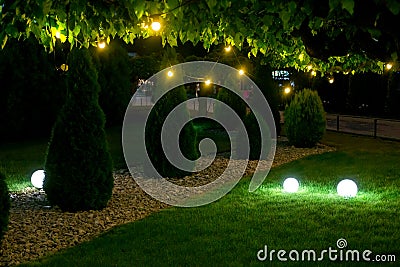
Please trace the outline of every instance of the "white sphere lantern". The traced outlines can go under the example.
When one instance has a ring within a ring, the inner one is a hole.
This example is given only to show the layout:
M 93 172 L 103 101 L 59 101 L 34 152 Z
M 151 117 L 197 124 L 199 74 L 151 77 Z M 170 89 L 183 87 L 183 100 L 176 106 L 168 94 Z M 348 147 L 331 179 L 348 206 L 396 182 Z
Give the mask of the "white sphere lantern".
M 356 183 L 352 180 L 348 179 L 343 179 L 345 180 L 340 181 L 337 186 L 337 192 L 339 196 L 347 198 L 355 197 L 358 191 L 358 188 Z
M 285 192 L 292 193 L 297 192 L 299 188 L 299 183 L 297 179 L 293 178 L 286 178 L 284 182 L 283 183 L 283 188 Z
M 45 176 L 44 170 L 38 170 L 34 172 L 31 177 L 31 182 L 33 186 L 39 189 L 43 188 L 43 183 Z

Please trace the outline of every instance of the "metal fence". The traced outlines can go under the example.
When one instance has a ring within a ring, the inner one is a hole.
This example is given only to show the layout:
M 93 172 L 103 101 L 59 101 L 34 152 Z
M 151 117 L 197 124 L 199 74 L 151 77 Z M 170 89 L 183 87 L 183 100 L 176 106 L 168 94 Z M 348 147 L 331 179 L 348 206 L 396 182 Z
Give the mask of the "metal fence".
M 357 116 L 334 114 L 327 114 L 326 117 L 327 124 L 325 129 L 340 132 L 357 134 L 376 137 L 386 138 L 400 140 L 400 120 L 395 120 L 378 118 L 374 118 Z M 144 97 L 137 97 L 130 103 L 134 106 L 151 106 L 155 104 L 151 102 L 151 97 L 142 96 Z M 188 109 L 194 111 L 199 111 L 201 104 L 197 98 L 193 98 L 188 101 L 187 104 Z M 214 109 L 213 103 L 209 100 L 205 103 L 203 103 L 205 113 L 213 113 Z M 281 122 L 283 125 L 284 121 L 283 112 L 281 112 Z
M 327 130 L 330 130 L 347 133 L 351 133 L 370 136 L 377 137 L 387 138 L 400 140 L 400 121 L 396 120 L 376 118 L 353 116 L 348 115 L 330 114 L 326 114 L 327 126 Z

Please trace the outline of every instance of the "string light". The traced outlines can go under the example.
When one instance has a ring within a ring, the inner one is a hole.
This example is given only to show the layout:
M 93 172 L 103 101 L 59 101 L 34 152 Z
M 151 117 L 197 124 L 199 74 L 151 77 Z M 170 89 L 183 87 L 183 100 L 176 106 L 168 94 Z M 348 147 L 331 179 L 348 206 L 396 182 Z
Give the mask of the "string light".
M 244 75 L 244 70 L 242 69 L 239 70 L 239 75 Z
M 291 92 L 291 88 L 290 87 L 286 87 L 285 89 L 284 87 L 284 92 L 285 94 L 289 94 Z
M 205 83 L 207 86 L 211 84 L 211 80 L 207 79 L 205 82 Z
M 172 77 L 173 76 L 173 72 L 171 70 L 167 72 L 168 77 Z
M 230 52 L 232 48 L 230 45 L 224 48 L 226 52 Z
M 151 25 L 152 30 L 155 31 L 159 31 L 161 28 L 161 23 L 157 21 L 153 21 Z
M 57 39 L 60 39 L 61 35 L 60 31 L 56 31 L 55 36 Z
M 307 65 L 307 69 L 309 72 L 312 68 L 312 65 Z
M 98 43 L 98 47 L 101 49 L 104 49 L 106 45 L 107 44 L 103 41 L 102 41 Z
M 333 77 L 329 77 L 328 82 L 331 84 L 335 83 L 334 82 L 334 78 Z
M 316 76 L 317 74 L 315 70 L 312 70 L 311 72 L 311 76 Z
M 386 65 L 386 69 L 389 70 L 394 66 L 390 63 L 387 63 Z

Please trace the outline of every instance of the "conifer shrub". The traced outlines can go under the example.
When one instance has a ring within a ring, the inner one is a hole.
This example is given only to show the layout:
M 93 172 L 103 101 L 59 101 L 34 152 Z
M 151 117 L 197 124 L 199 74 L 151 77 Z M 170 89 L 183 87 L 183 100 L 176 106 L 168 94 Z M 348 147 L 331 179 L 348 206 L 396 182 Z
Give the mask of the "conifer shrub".
M 105 116 L 98 103 L 99 85 L 97 81 L 97 73 L 94 67 L 87 49 L 73 49 L 70 54 L 68 60 L 69 69 L 67 78 L 68 86 L 68 96 L 53 128 L 51 137 L 46 157 L 44 187 L 48 200 L 54 205 L 58 205 L 63 211 L 96 210 L 104 208 L 111 197 L 113 185 L 112 163 L 107 144 L 105 130 Z
M 260 126 L 267 130 L 267 136 L 264 136 L 264 139 L 267 140 L 266 144 L 268 147 L 271 143 L 271 139 L 270 134 L 271 129 L 269 129 L 268 124 L 261 115 L 261 124 L 257 121 L 256 117 L 252 111 L 244 117 L 243 122 L 246 129 L 249 142 L 250 150 L 248 160 L 256 160 L 260 159 L 262 140 L 263 136 L 261 134 Z M 245 139 L 240 134 L 237 141 L 238 141 L 237 145 L 238 145 L 240 150 L 242 150 L 242 146 L 244 146 L 244 143 L 240 141 Z M 245 158 L 243 154 L 238 153 L 237 156 L 241 159 Z M 269 147 L 266 148 L 269 149 Z
M 246 115 L 246 104 L 241 98 L 241 97 L 236 94 L 228 89 L 224 88 L 220 88 L 220 89 L 217 95 L 217 100 L 223 102 L 235 111 L 235 113 L 240 117 L 238 118 L 243 119 Z M 216 105 L 215 110 L 215 115 L 217 118 L 222 114 L 219 114 L 220 110 L 218 109 L 218 105 Z
M 145 141 L 147 152 L 152 164 L 160 175 L 164 177 L 169 177 L 180 178 L 189 174 L 189 172 L 179 169 L 171 164 L 167 158 L 164 152 L 161 140 L 161 131 L 164 123 L 169 113 L 177 106 L 181 103 L 187 100 L 185 87 L 181 86 L 170 91 L 158 100 L 150 113 L 146 123 L 145 136 Z M 179 144 L 181 152 L 185 157 L 191 160 L 197 159 L 199 154 L 197 139 L 197 135 L 191 120 L 182 129 L 179 136 Z M 151 169 L 145 167 L 145 173 L 152 176 Z M 189 116 L 188 112 L 187 114 L 178 114 L 181 116 Z M 181 125 L 177 125 L 178 128 Z
M 256 63 L 255 72 L 255 79 L 254 81 L 257 85 L 263 94 L 267 101 L 270 107 L 272 114 L 274 118 L 276 134 L 279 136 L 281 132 L 280 114 L 279 109 L 280 98 L 278 85 L 273 81 L 272 75 L 268 75 L 272 72 L 271 66 L 267 65 L 261 65 L 260 63 Z
M 325 113 L 322 102 L 317 92 L 309 89 L 304 89 L 296 94 L 291 102 L 285 111 L 285 130 L 289 143 L 297 147 L 313 147 L 322 139 L 326 126 L 326 122 Z
M 1 172 L 0 174 L 0 240 L 1 240 L 7 228 L 9 219 L 10 199 L 7 185 L 5 181 L 5 177 Z

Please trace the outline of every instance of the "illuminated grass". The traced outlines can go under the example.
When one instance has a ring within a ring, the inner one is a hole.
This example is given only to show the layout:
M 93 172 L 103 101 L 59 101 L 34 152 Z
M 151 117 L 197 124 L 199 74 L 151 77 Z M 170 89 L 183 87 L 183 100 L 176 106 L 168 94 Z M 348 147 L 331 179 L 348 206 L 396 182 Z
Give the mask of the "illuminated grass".
M 9 190 L 13 192 L 15 191 L 19 191 L 27 187 L 31 187 L 32 185 L 30 181 L 31 174 L 38 169 L 43 169 L 48 140 L 41 140 L 4 144 L 0 145 L 0 172 L 6 175 L 6 180 Z M 125 161 L 123 157 L 121 141 L 121 130 L 118 126 L 107 130 L 108 141 L 110 150 L 113 160 L 114 168 L 118 169 L 121 168 L 126 168 Z
M 30 264 L 30 266 L 215 266 L 304 266 L 309 262 L 280 262 L 276 259 L 271 262 L 258 262 L 256 254 L 265 244 L 270 249 L 301 250 L 310 249 L 318 251 L 330 248 L 336 249 L 336 241 L 341 238 L 345 238 L 348 244 L 347 249 L 370 250 L 375 254 L 388 254 L 395 255 L 398 263 L 400 259 L 400 248 L 398 244 L 400 237 L 400 168 L 398 161 L 400 154 L 400 144 L 376 140 L 347 136 L 337 139 L 336 134 L 325 141 L 332 142 L 344 141 L 339 147 L 339 151 L 320 155 L 311 156 L 273 169 L 261 188 L 252 193 L 248 192 L 249 178 L 244 179 L 229 193 L 217 202 L 198 208 L 169 208 L 136 222 L 118 227 L 91 241 Z M 357 181 L 359 188 L 359 193 L 354 199 L 345 199 L 336 195 L 336 184 L 343 178 L 351 178 Z M 296 193 L 284 193 L 281 186 L 285 177 L 297 177 L 301 184 L 300 191 Z M 327 259 L 313 266 L 354 266 L 355 262 L 332 262 Z M 355 266 L 378 266 L 371 263 L 358 262 Z M 361 141 L 369 144 L 369 149 L 358 147 Z M 387 263 L 388 266 L 396 266 L 396 263 Z

